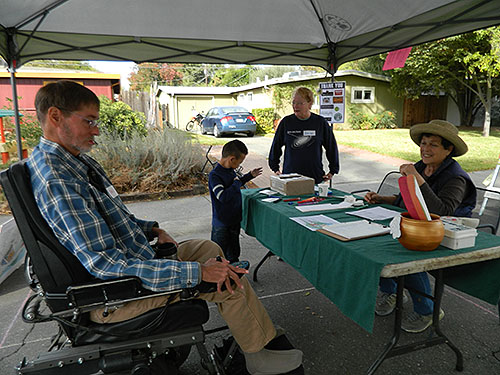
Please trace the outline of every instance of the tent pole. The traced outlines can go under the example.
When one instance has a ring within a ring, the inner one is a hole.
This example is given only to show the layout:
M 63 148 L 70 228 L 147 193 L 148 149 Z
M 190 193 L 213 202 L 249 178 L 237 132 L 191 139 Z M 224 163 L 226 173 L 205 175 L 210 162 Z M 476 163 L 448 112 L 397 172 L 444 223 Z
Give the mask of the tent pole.
M 15 123 L 16 135 L 17 149 L 19 160 L 23 159 L 21 131 L 20 125 L 19 110 L 18 104 L 17 87 L 15 74 L 16 68 L 16 61 L 12 59 L 9 70 L 11 74 L 10 79 L 11 86 L 12 88 L 13 102 L 15 114 Z

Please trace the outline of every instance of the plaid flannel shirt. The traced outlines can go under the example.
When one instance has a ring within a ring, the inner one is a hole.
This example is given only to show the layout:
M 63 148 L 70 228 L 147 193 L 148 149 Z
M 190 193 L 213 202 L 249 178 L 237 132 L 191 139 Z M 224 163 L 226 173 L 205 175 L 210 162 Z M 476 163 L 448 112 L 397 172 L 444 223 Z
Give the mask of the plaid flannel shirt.
M 149 243 L 153 238 L 152 227 L 159 225 L 155 222 L 138 219 L 129 212 L 117 194 L 115 198 L 108 192 L 114 189 L 107 178 L 103 178 L 108 193 L 100 191 L 90 184 L 87 174 L 88 166 L 56 143 L 43 138 L 27 161 L 35 199 L 42 215 L 48 223 L 61 243 L 74 254 L 91 274 L 100 279 L 110 279 L 123 276 L 138 276 L 145 287 L 154 291 L 172 290 L 191 287 L 199 283 L 201 276 L 200 264 L 196 262 L 183 262 L 164 259 L 153 259 L 155 254 Z M 87 155 L 80 155 L 87 163 L 95 167 L 101 175 L 106 175 L 98 163 Z

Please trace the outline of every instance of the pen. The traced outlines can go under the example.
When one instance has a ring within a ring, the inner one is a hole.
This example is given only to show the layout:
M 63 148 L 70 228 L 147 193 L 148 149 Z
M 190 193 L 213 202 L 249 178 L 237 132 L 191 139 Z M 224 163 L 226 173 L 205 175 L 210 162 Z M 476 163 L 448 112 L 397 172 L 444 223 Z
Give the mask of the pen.
M 299 202 L 296 204 L 299 206 L 306 205 L 310 205 L 315 204 L 320 202 L 316 201 L 309 201 L 307 202 L 301 202 L 303 203 Z
M 297 201 L 301 199 L 299 198 L 289 198 L 287 199 L 283 199 L 283 202 L 288 202 Z

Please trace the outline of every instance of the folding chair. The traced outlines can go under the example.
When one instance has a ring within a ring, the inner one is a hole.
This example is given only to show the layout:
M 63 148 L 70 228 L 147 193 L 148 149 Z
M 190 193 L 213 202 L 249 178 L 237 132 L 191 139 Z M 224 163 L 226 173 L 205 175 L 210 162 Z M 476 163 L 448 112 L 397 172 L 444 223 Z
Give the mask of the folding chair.
M 194 299 L 173 303 L 164 308 L 155 309 L 127 321 L 110 324 L 100 324 L 90 321 L 88 312 L 102 307 L 106 311 L 127 302 L 169 294 L 183 292 L 179 290 L 166 293 L 154 293 L 142 288 L 139 278 L 127 277 L 105 281 L 93 278 L 74 255 L 61 245 L 40 213 L 33 196 L 28 172 L 22 160 L 0 173 L 0 181 L 30 257 L 33 281 L 32 286 L 36 291 L 23 307 L 23 321 L 30 323 L 56 321 L 60 330 L 53 339 L 48 352 L 40 354 L 33 360 L 23 359 L 16 369 L 18 374 L 39 374 L 43 375 L 64 374 L 80 375 L 101 372 L 105 374 L 123 371 L 136 375 L 143 374 L 176 374 L 179 366 L 186 360 L 192 345 L 196 345 L 204 367 L 212 374 L 224 374 L 213 355 L 209 356 L 204 343 L 206 333 L 202 326 L 210 318 L 206 301 Z M 40 307 L 43 302 L 51 312 L 42 314 Z
M 401 176 L 400 171 L 389 171 L 383 178 L 378 187 L 376 191 L 377 194 L 384 196 L 396 195 L 399 194 L 399 187 L 398 180 Z M 371 189 L 363 189 L 361 190 L 351 191 L 350 194 L 358 194 L 362 192 L 369 192 Z

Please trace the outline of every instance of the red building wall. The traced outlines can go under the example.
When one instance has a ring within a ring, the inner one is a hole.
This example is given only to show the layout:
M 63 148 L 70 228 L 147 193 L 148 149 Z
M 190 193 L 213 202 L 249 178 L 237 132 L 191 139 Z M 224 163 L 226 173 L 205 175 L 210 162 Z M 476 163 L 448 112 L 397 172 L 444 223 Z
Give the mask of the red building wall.
M 26 78 L 21 76 L 16 78 L 17 82 L 17 95 L 19 99 L 19 110 L 34 113 L 35 112 L 34 103 L 35 96 L 37 92 L 44 84 L 61 79 L 70 79 L 64 76 L 60 77 Z M 84 78 L 75 77 L 71 79 L 80 83 L 94 92 L 97 96 L 104 95 L 113 100 L 113 94 L 114 86 L 119 85 L 119 74 L 117 79 L 106 79 Z M 0 78 L 0 108 L 13 108 L 12 103 L 12 88 L 10 82 L 10 78 L 3 77 L 4 73 Z M 95 72 L 91 75 L 97 75 Z

